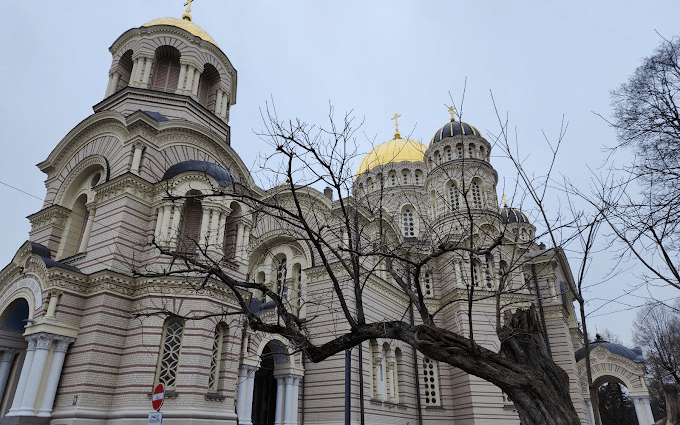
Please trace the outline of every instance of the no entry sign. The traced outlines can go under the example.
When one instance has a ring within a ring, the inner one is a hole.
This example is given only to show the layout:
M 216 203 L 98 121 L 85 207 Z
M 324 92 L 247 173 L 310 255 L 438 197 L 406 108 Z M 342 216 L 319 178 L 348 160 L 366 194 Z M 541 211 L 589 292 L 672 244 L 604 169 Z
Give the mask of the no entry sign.
M 163 403 L 164 399 L 165 388 L 163 383 L 159 383 L 155 388 L 153 392 L 152 399 L 152 408 L 157 411 L 159 411 Z

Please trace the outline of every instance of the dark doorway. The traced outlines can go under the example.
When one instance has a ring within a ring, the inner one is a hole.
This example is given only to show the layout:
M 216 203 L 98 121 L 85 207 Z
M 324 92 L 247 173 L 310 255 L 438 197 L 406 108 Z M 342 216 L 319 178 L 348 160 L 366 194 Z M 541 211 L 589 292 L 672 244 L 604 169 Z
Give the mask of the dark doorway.
M 276 380 L 274 377 L 274 356 L 270 348 L 266 346 L 263 351 L 261 358 L 261 367 L 256 371 L 254 381 L 252 419 L 253 425 L 274 425 L 275 421 L 276 395 Z

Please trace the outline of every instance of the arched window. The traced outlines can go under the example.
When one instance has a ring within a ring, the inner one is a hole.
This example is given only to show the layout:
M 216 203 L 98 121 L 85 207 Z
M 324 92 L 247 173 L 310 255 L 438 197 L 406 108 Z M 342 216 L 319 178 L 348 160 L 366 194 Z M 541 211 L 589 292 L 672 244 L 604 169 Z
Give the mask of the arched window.
M 433 297 L 434 294 L 433 291 L 432 273 L 428 271 L 423 274 L 421 278 L 421 291 L 424 297 Z
M 396 172 L 392 171 L 388 174 L 389 184 L 392 186 L 396 186 L 397 183 Z
M 412 205 L 405 205 L 402 209 L 402 224 L 403 234 L 405 238 L 410 238 L 417 237 L 417 218 L 415 214 L 415 211 Z
M 441 406 L 441 398 L 439 386 L 438 366 L 438 362 L 427 357 L 423 357 L 422 370 L 423 380 L 423 384 L 425 403 L 426 406 Z
M 179 230 L 177 250 L 184 253 L 195 253 L 200 240 L 200 233 L 202 218 L 202 208 L 200 200 L 190 196 L 197 196 L 201 193 L 193 190 L 187 193 L 188 197 L 185 202 L 181 216 L 181 220 Z
M 124 88 L 128 86 L 132 72 L 133 64 L 132 56 L 133 52 L 132 50 L 127 50 L 121 57 L 118 63 L 118 70 L 120 73 L 120 78 L 118 83 L 118 87 L 115 88 L 114 91 L 115 92 Z
M 468 147 L 468 157 L 470 158 L 474 158 L 474 150 L 475 146 L 473 144 L 469 144 Z
M 373 191 L 374 189 L 374 183 L 372 178 L 368 178 L 366 181 L 366 186 L 369 191 Z
M 394 354 L 395 352 L 395 367 L 394 374 L 395 378 L 394 387 L 395 392 L 394 395 L 394 403 L 400 404 L 400 393 L 402 392 L 403 378 L 406 373 L 405 366 L 403 359 L 402 353 L 400 348 L 396 348 Z
M 402 173 L 402 184 L 404 185 L 408 185 L 409 183 L 409 176 L 410 172 L 407 170 L 403 170 Z
M 450 182 L 448 193 L 449 197 L 449 203 L 450 207 L 453 211 L 457 211 L 460 209 L 460 205 L 459 192 L 457 184 L 454 182 Z
M 164 382 L 166 391 L 175 389 L 177 377 L 177 372 L 182 342 L 184 323 L 179 317 L 170 317 L 164 322 L 163 332 L 157 367 L 155 382 Z
M 430 217 L 434 219 L 436 217 L 437 209 L 437 203 L 436 194 L 435 190 L 431 190 L 430 195 Z
M 83 241 L 84 236 L 89 214 L 86 206 L 87 198 L 87 194 L 82 194 L 76 199 L 69 215 L 64 233 L 60 242 L 57 258 L 60 259 L 69 257 L 86 250 L 88 241 Z M 80 250 L 81 246 L 84 249 Z
M 222 363 L 224 350 L 224 346 L 226 341 L 226 325 L 221 323 L 216 326 L 214 334 L 211 362 L 209 374 L 208 391 L 210 393 L 218 393 L 220 388 L 219 383 L 220 374 L 222 367 Z
M 475 208 L 481 208 L 483 207 L 481 194 L 481 190 L 478 182 L 477 181 L 473 181 L 471 185 L 472 201 L 472 207 Z
M 416 170 L 414 176 L 414 181 L 415 185 L 419 185 L 421 183 L 422 177 L 422 173 L 420 170 Z
M 178 49 L 174 47 L 165 45 L 156 49 L 153 69 L 153 73 L 150 88 L 154 90 L 171 93 L 175 92 L 178 85 L 180 69 L 180 53 Z
M 302 307 L 303 301 L 302 295 L 303 295 L 301 266 L 300 262 L 293 265 L 292 274 L 292 283 L 294 287 L 295 295 L 295 310 L 299 313 Z
M 451 148 L 446 148 L 445 152 L 445 156 L 447 160 L 447 161 L 451 161 L 453 159 L 452 157 L 452 153 Z
M 242 222 L 243 215 L 241 205 L 237 202 L 232 202 L 229 206 L 231 210 L 225 221 L 224 241 L 218 241 L 218 243 L 224 243 L 224 247 L 225 257 L 229 259 L 235 258 L 238 249 L 243 247 L 237 247 L 238 230 L 239 226 Z
M 485 148 L 482 146 L 480 146 L 480 159 L 485 160 L 486 158 Z
M 287 276 L 287 260 L 285 256 L 280 256 L 282 257 L 277 257 L 275 262 L 276 268 L 276 292 L 282 299 L 287 300 L 289 296 Z
M 438 150 L 435 154 L 436 160 L 436 164 L 439 165 L 442 163 L 442 157 L 440 152 Z
M 476 287 L 478 287 L 480 282 L 481 277 L 482 277 L 480 264 L 478 260 L 472 260 L 471 263 L 471 278 L 472 284 Z
M 463 145 L 461 144 L 457 144 L 456 148 L 457 154 L 457 158 L 459 159 L 463 159 Z
M 493 272 L 494 268 L 493 263 L 494 261 L 492 255 L 487 255 L 486 260 L 484 266 L 484 284 L 487 289 L 493 289 Z
M 209 64 L 205 64 L 204 69 L 199 78 L 198 97 L 199 103 L 211 110 L 214 110 L 216 99 L 216 86 L 220 81 L 219 73 L 213 65 Z

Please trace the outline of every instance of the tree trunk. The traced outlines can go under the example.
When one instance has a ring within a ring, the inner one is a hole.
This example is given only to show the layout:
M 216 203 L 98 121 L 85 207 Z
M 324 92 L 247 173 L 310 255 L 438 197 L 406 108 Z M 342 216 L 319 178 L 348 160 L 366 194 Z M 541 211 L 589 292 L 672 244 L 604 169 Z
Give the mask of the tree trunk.
M 515 384 L 505 385 L 505 390 L 515 404 L 524 425 L 579 425 L 580 421 L 571 402 L 569 390 L 569 378 L 567 373 L 553 362 L 547 355 L 547 346 L 542 332 L 535 308 L 532 304 L 531 309 L 525 310 L 518 309 L 512 316 L 509 323 L 498 332 L 501 343 L 501 354 L 519 365 L 527 366 L 531 370 L 542 371 L 539 375 L 543 378 L 543 382 L 532 382 L 532 387 L 528 388 L 520 381 Z
M 678 394 L 678 389 L 674 385 L 670 384 L 666 384 L 663 386 L 665 397 L 667 417 L 661 420 L 656 422 L 656 424 L 663 425 L 680 425 L 680 400 Z

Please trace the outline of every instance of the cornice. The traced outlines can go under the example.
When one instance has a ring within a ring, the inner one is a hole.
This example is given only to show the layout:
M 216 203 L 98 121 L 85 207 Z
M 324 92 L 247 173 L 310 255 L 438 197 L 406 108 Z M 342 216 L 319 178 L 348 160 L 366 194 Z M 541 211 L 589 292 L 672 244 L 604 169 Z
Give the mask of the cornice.
M 128 172 L 96 187 L 96 191 L 94 199 L 95 205 L 98 207 L 102 205 L 124 197 L 129 197 L 135 199 L 143 204 L 150 205 L 153 203 L 155 191 L 153 184 L 138 176 L 132 173 Z
M 50 226 L 54 226 L 64 230 L 70 211 L 69 209 L 59 205 L 52 205 L 27 217 L 30 222 L 32 227 L 31 232 L 39 231 Z

